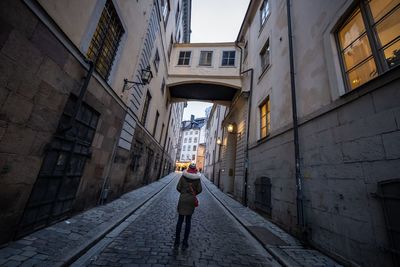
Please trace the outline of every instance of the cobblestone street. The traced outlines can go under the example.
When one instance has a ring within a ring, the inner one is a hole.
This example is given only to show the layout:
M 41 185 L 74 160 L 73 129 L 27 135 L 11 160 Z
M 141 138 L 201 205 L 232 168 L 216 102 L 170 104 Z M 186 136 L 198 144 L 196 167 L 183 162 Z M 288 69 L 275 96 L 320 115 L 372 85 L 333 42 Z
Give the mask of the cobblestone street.
M 103 249 L 99 249 L 98 255 L 91 255 L 86 262 L 81 262 L 74 265 L 107 266 L 161 266 L 165 265 L 174 266 L 275 266 L 279 265 L 258 242 L 253 239 L 216 201 L 203 185 L 203 191 L 199 197 L 200 205 L 194 213 L 192 221 L 192 229 L 189 241 L 189 249 L 185 251 L 173 249 L 174 234 L 177 217 L 176 206 L 178 198 L 178 193 L 175 188 L 178 180 L 177 178 L 158 195 L 132 216 L 130 224 Z

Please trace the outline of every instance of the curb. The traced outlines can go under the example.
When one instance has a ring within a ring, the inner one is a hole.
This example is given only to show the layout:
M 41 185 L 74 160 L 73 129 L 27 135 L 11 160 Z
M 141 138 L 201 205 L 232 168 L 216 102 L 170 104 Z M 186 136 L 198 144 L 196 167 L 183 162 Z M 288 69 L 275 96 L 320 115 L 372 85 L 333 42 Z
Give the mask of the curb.
M 284 266 L 289 267 L 296 266 L 294 267 L 301 266 L 296 262 L 295 262 L 291 259 L 280 257 L 280 255 L 282 252 L 278 247 L 274 246 L 265 246 L 261 240 L 261 239 L 256 236 L 242 221 L 242 220 L 231 211 L 212 191 L 209 187 L 206 182 L 204 182 L 205 186 L 212 196 L 230 213 L 246 230 L 250 235 L 254 237 L 271 256 L 277 261 Z M 203 177 L 205 179 L 209 182 L 211 183 L 207 178 Z
M 71 264 L 88 251 L 94 246 L 102 239 L 113 230 L 126 220 L 130 216 L 136 211 L 144 205 L 158 194 L 170 184 L 176 177 L 173 177 L 158 190 L 149 197 L 141 202 L 137 205 L 136 205 L 131 209 L 128 212 L 124 213 L 122 217 L 118 218 L 115 222 L 111 222 L 108 226 L 96 236 L 90 239 L 80 246 L 71 252 L 69 252 L 66 256 L 61 259 L 55 259 L 56 261 L 61 262 L 61 267 L 68 266 Z

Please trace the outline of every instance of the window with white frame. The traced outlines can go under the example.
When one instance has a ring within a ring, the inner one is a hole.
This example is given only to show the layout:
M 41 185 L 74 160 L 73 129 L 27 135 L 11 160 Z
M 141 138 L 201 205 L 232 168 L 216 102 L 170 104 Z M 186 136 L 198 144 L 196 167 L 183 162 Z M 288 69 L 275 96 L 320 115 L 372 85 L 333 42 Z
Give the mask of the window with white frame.
M 268 0 L 264 0 L 261 6 L 260 11 L 260 25 L 262 26 L 264 24 L 268 17 L 270 13 L 270 7 L 269 2 Z
M 197 146 L 195 144 L 193 147 L 193 151 L 196 151 L 197 150 Z
M 192 138 L 190 136 L 189 139 L 188 143 L 192 143 Z
M 200 54 L 200 58 L 199 65 L 204 66 L 211 66 L 212 62 L 212 59 L 213 51 L 201 51 Z
M 160 60 L 158 49 L 156 49 L 156 53 L 155 54 L 153 63 L 156 70 L 156 72 L 158 72 Z
M 187 138 L 184 138 L 184 143 L 188 142 L 187 141 Z
M 235 57 L 236 51 L 223 51 L 222 62 L 222 66 L 234 66 L 235 64 Z
M 197 143 L 197 137 L 194 137 L 194 143 Z
M 179 55 L 178 64 L 179 65 L 189 65 L 190 63 L 191 51 L 180 51 Z
M 163 17 L 165 25 L 167 22 L 167 21 L 169 13 L 170 8 L 169 1 L 170 0 L 161 0 L 161 13 Z
M 195 155 L 193 153 L 192 158 L 192 160 L 195 160 Z
M 190 131 L 190 135 L 193 135 L 193 131 Z
M 199 134 L 198 133 L 198 131 L 195 131 L 195 135 Z
M 392 68 L 400 64 L 400 0 L 369 0 L 371 1 L 361 0 L 337 31 L 337 37 L 340 55 L 341 64 L 347 89 L 352 90 Z
M 260 53 L 261 70 L 263 71 L 269 66 L 270 62 L 270 48 L 269 39 L 268 39 L 265 44 Z

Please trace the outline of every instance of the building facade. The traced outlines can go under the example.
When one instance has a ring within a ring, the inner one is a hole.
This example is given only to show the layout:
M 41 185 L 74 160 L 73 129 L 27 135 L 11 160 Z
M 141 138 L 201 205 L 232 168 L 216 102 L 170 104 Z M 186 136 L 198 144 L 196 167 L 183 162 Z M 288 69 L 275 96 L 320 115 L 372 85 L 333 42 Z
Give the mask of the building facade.
M 179 162 L 184 163 L 197 162 L 198 158 L 198 150 L 200 145 L 204 139 L 204 135 L 206 118 L 196 118 L 191 114 L 191 120 L 187 121 L 182 121 L 182 126 L 181 130 L 182 134 L 182 138 L 180 150 L 181 152 Z
M 156 180 L 173 169 L 176 155 L 176 144 L 185 103 L 171 103 L 166 86 L 166 71 L 174 42 L 190 42 L 190 28 L 191 0 L 132 1 L 108 0 L 90 1 L 64 1 L 24 0 L 20 1 L 0 1 L 1 34 L 0 43 L 0 66 L 1 72 L 0 95 L 0 161 L 1 165 L 0 194 L 3 207 L 0 212 L 0 243 L 4 243 L 63 219 L 75 213 L 113 199 L 134 188 Z
M 352 1 L 348 0 L 328 1 L 291 1 L 251 1 L 237 40 L 242 52 L 241 72 L 249 71 L 242 77 L 243 91 L 249 91 L 248 107 L 249 113 L 248 160 L 249 164 L 247 186 L 243 201 L 292 233 L 303 237 L 314 246 L 348 264 L 368 266 L 394 266 L 399 264 L 398 229 L 396 210 L 400 204 L 396 199 L 399 195 L 399 146 L 400 70 L 399 66 L 400 8 L 398 1 Z

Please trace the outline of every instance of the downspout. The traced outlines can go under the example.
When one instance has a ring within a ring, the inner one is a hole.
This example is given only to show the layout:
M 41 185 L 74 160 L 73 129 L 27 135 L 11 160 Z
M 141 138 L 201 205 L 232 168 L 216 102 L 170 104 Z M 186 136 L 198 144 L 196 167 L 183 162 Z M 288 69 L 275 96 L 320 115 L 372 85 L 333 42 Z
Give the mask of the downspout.
M 248 168 L 249 162 L 248 158 L 249 142 L 250 117 L 251 110 L 252 106 L 252 99 L 253 85 L 254 69 L 250 68 L 244 71 L 242 71 L 242 48 L 238 45 L 238 41 L 236 41 L 234 45 L 240 49 L 240 75 L 242 75 L 248 72 L 251 72 L 250 82 L 250 86 L 248 100 L 247 124 L 246 134 L 246 138 L 245 159 L 245 166 L 244 187 L 244 191 L 243 200 L 244 206 L 247 206 L 247 198 L 248 192 L 247 194 L 248 178 Z
M 290 63 L 290 69 L 291 91 L 292 106 L 293 126 L 294 141 L 295 157 L 295 168 L 296 182 L 297 194 L 296 198 L 297 210 L 297 222 L 303 232 L 305 227 L 304 206 L 303 200 L 302 181 L 300 163 L 299 138 L 298 140 L 298 120 L 297 116 L 296 93 L 295 83 L 294 62 L 293 47 L 292 32 L 291 17 L 290 0 L 287 0 L 287 6 L 288 28 L 289 51 Z
M 168 135 L 170 123 L 172 109 L 172 105 L 174 104 L 169 104 L 171 105 L 169 113 L 168 122 L 166 129 L 166 132 L 164 140 L 164 144 L 162 153 L 161 158 L 160 167 L 158 175 L 159 179 L 161 179 L 162 173 L 163 167 L 164 169 L 163 163 L 165 151 L 166 142 Z

